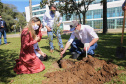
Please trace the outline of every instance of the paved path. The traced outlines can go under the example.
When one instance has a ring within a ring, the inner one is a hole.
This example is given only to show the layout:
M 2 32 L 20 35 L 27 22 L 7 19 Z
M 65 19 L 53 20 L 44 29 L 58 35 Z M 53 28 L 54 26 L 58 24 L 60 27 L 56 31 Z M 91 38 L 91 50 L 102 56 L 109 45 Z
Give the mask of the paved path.
M 120 29 L 108 29 L 108 33 L 121 33 L 122 31 L 121 27 Z M 20 34 L 10 34 L 6 36 L 8 37 L 7 38 L 20 37 Z M 94 30 L 98 33 L 102 33 L 103 30 L 101 29 L 96 29 Z M 64 30 L 63 33 L 63 34 L 67 34 L 72 33 L 68 30 Z M 46 36 L 47 34 L 47 32 L 46 31 L 42 31 L 43 36 Z M 125 33 L 126 31 L 126 27 L 124 31 Z

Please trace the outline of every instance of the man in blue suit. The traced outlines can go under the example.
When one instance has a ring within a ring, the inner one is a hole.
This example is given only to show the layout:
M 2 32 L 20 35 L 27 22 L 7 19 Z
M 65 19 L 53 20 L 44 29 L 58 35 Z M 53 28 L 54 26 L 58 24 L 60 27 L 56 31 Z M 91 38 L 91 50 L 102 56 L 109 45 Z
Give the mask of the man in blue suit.
M 3 34 L 4 39 L 4 43 L 7 44 L 6 31 L 7 26 L 5 21 L 3 19 L 2 21 L 2 16 L 0 14 L 0 46 L 1 44 L 1 39 Z

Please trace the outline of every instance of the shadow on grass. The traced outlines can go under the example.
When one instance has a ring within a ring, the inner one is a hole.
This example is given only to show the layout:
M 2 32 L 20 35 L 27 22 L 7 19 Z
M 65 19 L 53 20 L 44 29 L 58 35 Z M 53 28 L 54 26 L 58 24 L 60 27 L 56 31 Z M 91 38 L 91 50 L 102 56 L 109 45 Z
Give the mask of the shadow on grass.
M 15 51 L 8 50 L 4 50 L 0 49 L 0 81 L 5 83 L 6 84 L 11 81 L 8 80 L 9 77 L 15 77 L 16 75 L 13 70 L 15 63 L 16 56 L 17 56 L 19 55 L 15 53 Z
M 39 48 L 44 48 L 48 50 L 50 50 L 50 47 L 48 46 L 43 46 Z
M 116 57 L 115 54 L 116 56 L 116 48 L 121 45 L 121 33 L 117 33 L 119 34 L 104 34 L 106 35 L 102 34 L 97 34 L 99 35 L 98 48 L 95 50 L 96 54 L 102 55 L 99 57 L 102 59 L 108 60 L 112 60 L 113 63 L 118 65 L 121 66 L 126 66 L 126 55 L 125 58 L 121 59 Z M 123 46 L 126 47 L 126 42 L 125 44 L 126 40 L 126 37 L 125 39 L 126 35 L 125 33 L 124 36 L 124 41 L 122 42 L 124 42 Z

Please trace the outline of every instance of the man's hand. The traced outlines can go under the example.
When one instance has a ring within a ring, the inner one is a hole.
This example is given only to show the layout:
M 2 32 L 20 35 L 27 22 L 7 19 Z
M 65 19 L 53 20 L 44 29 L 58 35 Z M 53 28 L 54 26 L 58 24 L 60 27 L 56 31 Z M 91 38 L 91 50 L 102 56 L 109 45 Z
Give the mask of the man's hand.
M 47 31 L 51 31 L 50 27 L 49 29 L 48 27 Z
M 61 57 L 63 57 L 63 54 L 66 52 L 64 50 L 60 53 Z
M 40 32 L 43 26 L 41 23 L 40 26 L 39 30 Z
M 50 27 L 46 26 L 45 26 L 47 29 L 47 31 L 51 31 Z
M 88 46 L 87 48 L 87 52 L 89 50 L 90 46 Z M 82 48 L 85 50 L 83 51 L 86 51 L 86 47 Z
M 56 25 L 58 26 L 59 27 L 61 23 L 60 23 Z
M 59 25 L 61 24 L 57 24 L 57 27 L 61 26 Z
M 3 28 L 4 28 L 4 26 L 0 26 Z

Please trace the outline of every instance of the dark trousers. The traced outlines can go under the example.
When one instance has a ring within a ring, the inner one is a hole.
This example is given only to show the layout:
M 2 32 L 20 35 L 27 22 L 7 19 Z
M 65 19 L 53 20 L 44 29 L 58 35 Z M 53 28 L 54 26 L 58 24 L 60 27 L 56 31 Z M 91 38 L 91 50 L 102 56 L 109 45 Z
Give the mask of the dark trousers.
M 84 48 L 84 45 L 81 41 L 76 39 L 77 40 L 75 40 L 72 42 L 70 52 L 75 52 L 79 54 L 81 54 L 86 51 L 81 50 L 80 48 Z M 94 51 L 97 47 L 98 46 L 96 42 L 94 45 L 90 46 L 89 50 L 86 52 L 90 55 L 94 55 Z
M 0 31 L 0 44 L 1 46 L 1 42 L 2 40 L 1 39 L 3 34 L 4 39 L 4 43 L 7 44 L 6 31 L 4 30 L 2 31 Z

